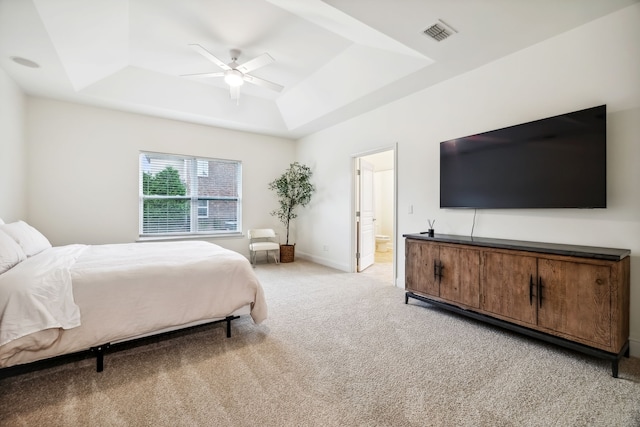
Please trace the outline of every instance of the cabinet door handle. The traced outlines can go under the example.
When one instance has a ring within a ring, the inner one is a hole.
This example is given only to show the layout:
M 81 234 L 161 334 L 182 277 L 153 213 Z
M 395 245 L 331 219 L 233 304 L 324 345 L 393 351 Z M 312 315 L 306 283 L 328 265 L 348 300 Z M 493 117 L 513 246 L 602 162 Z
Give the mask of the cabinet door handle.
M 436 261 L 434 258 L 433 265 L 434 277 L 434 281 L 435 281 L 437 276 L 438 276 L 437 270 L 437 266 Z
M 542 290 L 544 286 L 542 284 L 542 280 L 540 276 L 538 279 L 538 290 L 539 308 L 543 307 L 542 306 L 542 298 L 543 300 Z
M 533 279 L 532 275 L 530 275 L 529 292 L 530 301 L 530 305 L 532 305 L 533 301 L 533 285 L 534 287 Z
M 439 264 L 439 282 L 440 280 L 440 283 L 443 276 L 442 271 L 444 268 L 444 266 L 441 261 Z

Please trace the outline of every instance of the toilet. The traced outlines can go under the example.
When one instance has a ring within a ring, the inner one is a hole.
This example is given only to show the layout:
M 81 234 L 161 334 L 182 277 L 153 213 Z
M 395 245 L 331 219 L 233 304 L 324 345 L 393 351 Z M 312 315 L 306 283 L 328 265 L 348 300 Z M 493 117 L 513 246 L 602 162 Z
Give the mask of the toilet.
M 390 237 L 386 235 L 375 235 L 376 247 L 376 251 L 381 252 L 387 252 L 388 250 L 388 245 L 390 242 Z

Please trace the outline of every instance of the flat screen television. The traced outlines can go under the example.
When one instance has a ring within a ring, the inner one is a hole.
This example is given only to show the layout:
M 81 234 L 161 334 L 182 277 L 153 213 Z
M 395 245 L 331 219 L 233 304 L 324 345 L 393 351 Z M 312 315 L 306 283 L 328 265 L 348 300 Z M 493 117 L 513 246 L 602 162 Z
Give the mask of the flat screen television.
M 477 208 L 481 209 L 540 208 L 606 208 L 606 105 L 595 107 L 470 136 L 445 141 L 440 144 L 440 208 Z

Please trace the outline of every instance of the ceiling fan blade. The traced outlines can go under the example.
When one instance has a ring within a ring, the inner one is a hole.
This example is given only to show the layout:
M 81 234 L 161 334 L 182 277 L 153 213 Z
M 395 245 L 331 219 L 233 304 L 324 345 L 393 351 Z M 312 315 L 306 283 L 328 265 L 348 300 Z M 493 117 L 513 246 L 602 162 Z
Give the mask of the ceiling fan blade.
M 263 53 L 263 54 L 255 58 L 244 63 L 236 68 L 243 73 L 247 73 L 264 66 L 275 61 L 268 53 Z
M 259 78 L 251 75 L 245 74 L 243 77 L 245 81 L 263 87 L 279 92 L 285 87 L 278 84 Z
M 224 72 L 213 72 L 211 73 L 207 73 L 187 74 L 181 75 L 181 77 L 195 77 L 199 78 L 216 77 L 222 77 L 224 76 Z
M 198 44 L 189 44 L 190 47 L 197 52 L 218 66 L 224 70 L 232 69 L 228 65 L 216 57 L 203 47 Z

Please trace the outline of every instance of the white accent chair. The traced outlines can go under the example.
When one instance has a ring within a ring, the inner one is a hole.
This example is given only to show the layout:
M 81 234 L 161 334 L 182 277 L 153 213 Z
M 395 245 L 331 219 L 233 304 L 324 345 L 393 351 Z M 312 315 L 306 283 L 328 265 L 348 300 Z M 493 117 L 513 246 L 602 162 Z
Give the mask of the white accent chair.
M 265 250 L 268 262 L 270 251 L 277 265 L 279 262 L 279 258 L 280 244 L 277 235 L 273 229 L 250 229 L 248 232 L 249 241 L 250 261 L 255 267 L 257 251 L 258 252 Z

